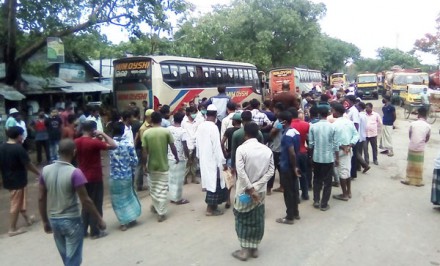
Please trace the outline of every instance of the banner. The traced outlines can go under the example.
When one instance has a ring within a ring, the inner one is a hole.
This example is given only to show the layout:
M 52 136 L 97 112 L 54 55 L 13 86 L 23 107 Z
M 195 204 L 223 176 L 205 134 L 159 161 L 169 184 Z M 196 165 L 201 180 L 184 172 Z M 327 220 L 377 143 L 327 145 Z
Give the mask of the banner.
M 48 63 L 64 63 L 64 45 L 61 39 L 57 37 L 48 37 L 47 40 L 47 57 Z
M 85 68 L 83 65 L 75 64 L 69 64 L 63 63 L 65 64 L 60 64 L 59 69 L 59 78 L 60 78 L 67 82 L 85 82 L 86 80 L 86 73 Z

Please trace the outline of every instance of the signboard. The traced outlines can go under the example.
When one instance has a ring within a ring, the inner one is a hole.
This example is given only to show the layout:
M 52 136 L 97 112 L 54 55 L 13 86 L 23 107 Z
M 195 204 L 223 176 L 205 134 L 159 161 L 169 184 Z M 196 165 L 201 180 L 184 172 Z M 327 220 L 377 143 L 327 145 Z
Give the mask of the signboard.
M 272 71 L 271 73 L 273 77 L 286 77 L 292 75 L 293 71 L 291 70 L 278 70 L 276 71 Z
M 140 91 L 134 90 L 136 91 L 130 90 L 132 91 L 117 91 L 116 90 L 115 95 L 117 106 L 118 109 L 123 110 L 129 107 L 130 102 L 135 102 L 138 106 L 142 106 L 142 101 L 146 100 L 150 102 L 149 95 L 149 91 L 145 90 L 146 91 Z
M 64 45 L 61 39 L 57 37 L 48 37 L 47 40 L 47 57 L 48 63 L 64 63 Z
M 148 61 L 142 60 L 144 61 L 138 61 L 128 62 L 118 63 L 114 65 L 115 70 L 114 74 L 114 78 L 131 78 L 141 76 L 146 76 L 149 74 L 149 70 L 151 63 L 152 62 Z
M 63 63 L 65 64 L 60 64 L 59 71 L 59 78 L 67 82 L 85 82 L 86 80 L 86 75 L 85 68 L 83 65 L 77 64 L 73 64 Z

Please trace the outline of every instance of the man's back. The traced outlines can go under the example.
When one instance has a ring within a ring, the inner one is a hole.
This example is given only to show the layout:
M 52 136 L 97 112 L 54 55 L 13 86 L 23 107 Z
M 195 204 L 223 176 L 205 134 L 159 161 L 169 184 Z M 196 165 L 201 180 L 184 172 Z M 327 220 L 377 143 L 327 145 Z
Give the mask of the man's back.
M 75 188 L 86 183 L 87 182 L 81 170 L 74 167 L 68 163 L 60 161 L 56 161 L 56 162 L 43 168 L 42 175 L 40 178 L 40 184 L 45 186 L 47 193 L 47 210 L 49 218 L 69 218 L 80 217 L 80 211 L 78 199 Z
M 319 122 L 314 124 L 310 127 L 310 131 L 309 135 L 310 145 L 313 149 L 313 161 L 319 163 L 330 163 L 334 162 L 334 152 L 339 149 L 335 141 L 335 131 L 332 124 L 325 120 L 320 120 Z
M 296 107 L 294 108 L 299 109 L 299 102 L 298 102 L 296 94 L 293 92 L 287 91 L 283 91 L 274 95 L 273 98 L 272 104 L 274 105 L 275 103 L 280 102 L 284 105 L 285 109 L 287 109 L 291 107 Z
M 168 144 L 175 142 L 169 130 L 165 128 L 159 127 L 154 127 L 147 130 L 144 134 L 142 138 L 142 146 L 148 150 L 149 157 L 148 160 L 148 169 L 151 171 L 167 172 L 169 168 L 168 163 Z
M 89 182 L 97 182 L 102 181 L 101 150 L 106 150 L 108 145 L 100 140 L 88 137 L 83 137 L 75 139 L 75 143 L 76 147 L 78 165 L 86 177 Z
M 27 185 L 27 173 L 26 166 L 30 161 L 29 157 L 26 151 L 21 144 L 16 144 L 4 143 L 0 145 L 0 167 L 2 175 L 4 188 L 13 190 L 17 189 L 21 189 Z
M 272 156 L 273 156 L 272 151 L 266 146 L 260 143 L 254 138 L 246 141 L 241 145 L 237 149 L 237 165 L 240 164 L 244 165 L 244 169 L 249 179 L 252 183 L 258 180 L 266 174 L 269 168 Z
M 419 120 L 412 122 L 410 126 L 411 137 L 410 138 L 409 149 L 415 151 L 424 151 L 426 143 L 427 138 L 430 134 L 431 130 L 431 125 L 424 120 L 423 119 L 419 119 Z
M 293 128 L 297 130 L 299 132 L 300 136 L 300 152 L 302 153 L 306 153 L 307 151 L 305 144 L 306 144 L 308 133 L 310 128 L 310 124 L 300 119 L 293 119 L 291 123 L 291 128 Z

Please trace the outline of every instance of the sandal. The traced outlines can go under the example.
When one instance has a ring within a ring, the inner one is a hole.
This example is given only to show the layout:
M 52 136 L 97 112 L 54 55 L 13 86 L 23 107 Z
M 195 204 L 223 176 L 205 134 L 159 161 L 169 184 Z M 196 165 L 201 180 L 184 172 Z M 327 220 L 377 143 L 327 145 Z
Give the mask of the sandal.
M 31 216 L 30 215 L 26 221 L 27 226 L 29 226 L 33 225 L 36 221 L 35 217 L 36 216 L 32 215 Z
M 274 189 L 271 191 L 278 192 L 284 192 L 284 189 L 281 187 Z
M 94 235 L 90 237 L 93 241 L 94 240 L 105 237 L 109 234 L 108 233 L 104 231 L 101 231 L 98 235 Z
M 405 185 L 412 185 L 408 182 L 410 181 L 402 180 L 401 183 Z
M 170 201 L 173 203 L 177 205 L 179 205 L 188 204 L 189 202 L 189 201 L 185 199 L 182 199 L 178 201 Z
M 333 195 L 333 198 L 338 200 L 347 201 L 350 199 L 348 198 L 343 196 L 343 194 L 338 194 L 340 195 Z
M 232 206 L 231 205 L 230 203 L 226 203 L 225 206 L 226 209 L 228 209 Z
M 294 220 L 287 219 L 285 218 L 279 218 L 275 220 L 277 221 L 275 222 L 283 224 L 287 224 L 291 225 L 294 224 Z
M 368 166 L 365 168 L 364 169 L 362 172 L 364 175 L 369 169 L 370 171 L 370 168 L 372 167 Z
M 126 231 L 128 229 L 127 225 L 120 225 L 120 230 L 122 231 Z
M 249 253 L 242 254 L 242 250 L 237 250 L 233 252 L 232 255 L 235 258 L 242 261 L 246 261 L 249 257 Z
M 21 234 L 28 232 L 22 228 L 20 228 L 14 231 L 9 231 L 8 233 L 9 237 L 11 237 Z
M 225 214 L 221 211 L 219 210 L 215 210 L 211 212 L 206 212 L 206 214 L 204 215 L 209 216 L 219 216 Z

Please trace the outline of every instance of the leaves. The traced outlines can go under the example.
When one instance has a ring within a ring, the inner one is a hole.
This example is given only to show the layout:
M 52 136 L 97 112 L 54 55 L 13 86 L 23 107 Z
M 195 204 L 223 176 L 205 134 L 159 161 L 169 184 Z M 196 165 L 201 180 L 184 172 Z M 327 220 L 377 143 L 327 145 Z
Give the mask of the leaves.
M 414 50 L 418 50 L 419 51 L 433 54 L 438 56 L 438 62 L 440 65 L 440 12 L 436 20 L 436 28 L 437 32 L 435 34 L 427 33 L 426 33 L 424 37 L 415 41 L 414 48 Z

